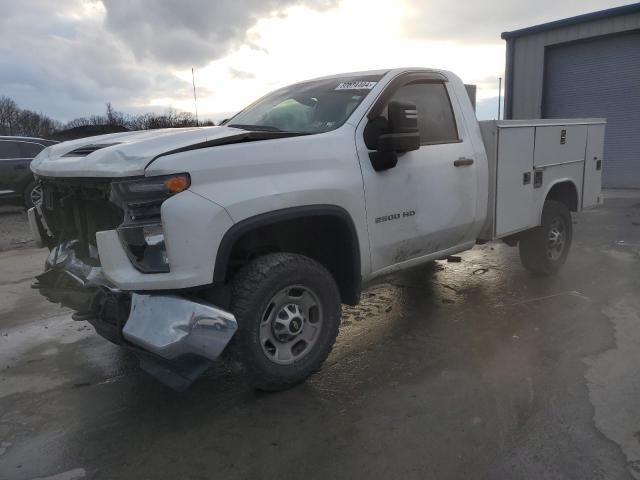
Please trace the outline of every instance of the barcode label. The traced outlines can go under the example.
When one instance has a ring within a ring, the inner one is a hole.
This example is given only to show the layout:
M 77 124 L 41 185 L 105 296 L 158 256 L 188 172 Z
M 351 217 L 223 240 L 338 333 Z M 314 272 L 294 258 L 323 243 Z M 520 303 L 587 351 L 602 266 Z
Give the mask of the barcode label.
M 375 86 L 377 82 L 363 81 L 350 81 L 346 82 L 343 82 L 338 85 L 335 90 L 371 90 Z

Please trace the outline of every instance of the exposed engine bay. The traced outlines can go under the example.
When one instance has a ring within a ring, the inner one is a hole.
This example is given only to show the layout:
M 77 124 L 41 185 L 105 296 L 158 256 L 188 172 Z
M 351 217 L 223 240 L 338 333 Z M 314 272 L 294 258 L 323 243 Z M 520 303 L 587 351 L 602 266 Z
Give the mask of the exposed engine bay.
M 115 328 L 126 319 L 127 304 L 130 300 L 129 295 L 120 295 L 114 298 L 110 293 L 116 291 L 102 274 L 96 239 L 96 231 L 116 229 L 124 220 L 124 212 L 109 200 L 111 180 L 87 181 L 83 179 L 41 179 L 43 202 L 37 209 L 40 214 L 38 221 L 44 244 L 51 250 L 45 266 L 45 272 L 38 276 L 35 285 L 48 300 L 75 310 L 74 318 L 86 320 L 98 317 L 115 327 L 106 337 L 118 344 Z
M 96 232 L 116 228 L 124 221 L 124 211 L 115 204 L 109 201 L 112 180 L 62 179 L 40 179 L 43 193 L 43 201 L 41 207 L 41 212 L 52 236 L 47 238 L 47 244 L 51 249 L 55 245 L 69 239 L 78 239 L 78 254 L 83 260 L 91 261 L 90 248 L 96 248 Z

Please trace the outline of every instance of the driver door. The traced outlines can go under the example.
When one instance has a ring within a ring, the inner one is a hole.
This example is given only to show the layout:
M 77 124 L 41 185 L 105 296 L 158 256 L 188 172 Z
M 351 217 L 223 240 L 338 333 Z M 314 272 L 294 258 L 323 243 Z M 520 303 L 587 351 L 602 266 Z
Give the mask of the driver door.
M 408 83 L 392 82 L 393 92 L 382 93 L 387 102 L 396 101 L 407 102 L 417 106 L 421 145 L 419 149 L 398 155 L 397 166 L 383 171 L 374 171 L 369 158 L 370 152 L 364 142 L 363 133 L 367 120 L 361 122 L 356 136 L 358 153 L 364 180 L 365 197 L 373 273 L 402 262 L 449 249 L 463 243 L 474 222 L 477 192 L 477 173 L 473 150 L 457 99 L 447 82 L 426 77 L 422 80 L 413 75 Z

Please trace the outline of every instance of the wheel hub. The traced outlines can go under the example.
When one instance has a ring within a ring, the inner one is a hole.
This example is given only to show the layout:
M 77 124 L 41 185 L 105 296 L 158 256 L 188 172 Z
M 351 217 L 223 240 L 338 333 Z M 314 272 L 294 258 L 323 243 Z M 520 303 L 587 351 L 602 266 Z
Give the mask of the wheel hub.
M 295 285 L 283 289 L 274 295 L 267 305 L 261 319 L 259 338 L 263 353 L 273 362 L 280 365 L 287 365 L 291 364 L 308 354 L 317 342 L 322 325 L 322 309 L 317 296 L 309 287 L 299 285 Z
M 287 341 L 292 339 L 301 333 L 305 320 L 304 314 L 300 306 L 296 304 L 291 303 L 286 305 L 277 313 L 273 322 L 273 333 L 276 338 L 281 341 Z
M 561 220 L 556 220 L 550 227 L 548 235 L 548 245 L 547 252 L 549 257 L 553 260 L 557 260 L 563 254 L 565 243 L 565 237 L 566 239 L 564 224 Z

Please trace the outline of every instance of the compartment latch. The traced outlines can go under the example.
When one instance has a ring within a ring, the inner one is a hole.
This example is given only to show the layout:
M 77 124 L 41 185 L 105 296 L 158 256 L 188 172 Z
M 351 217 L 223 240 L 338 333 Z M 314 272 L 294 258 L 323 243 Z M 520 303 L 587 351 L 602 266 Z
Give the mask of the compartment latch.
M 543 170 L 536 170 L 534 173 L 534 188 L 538 188 L 542 186 L 543 180 Z

